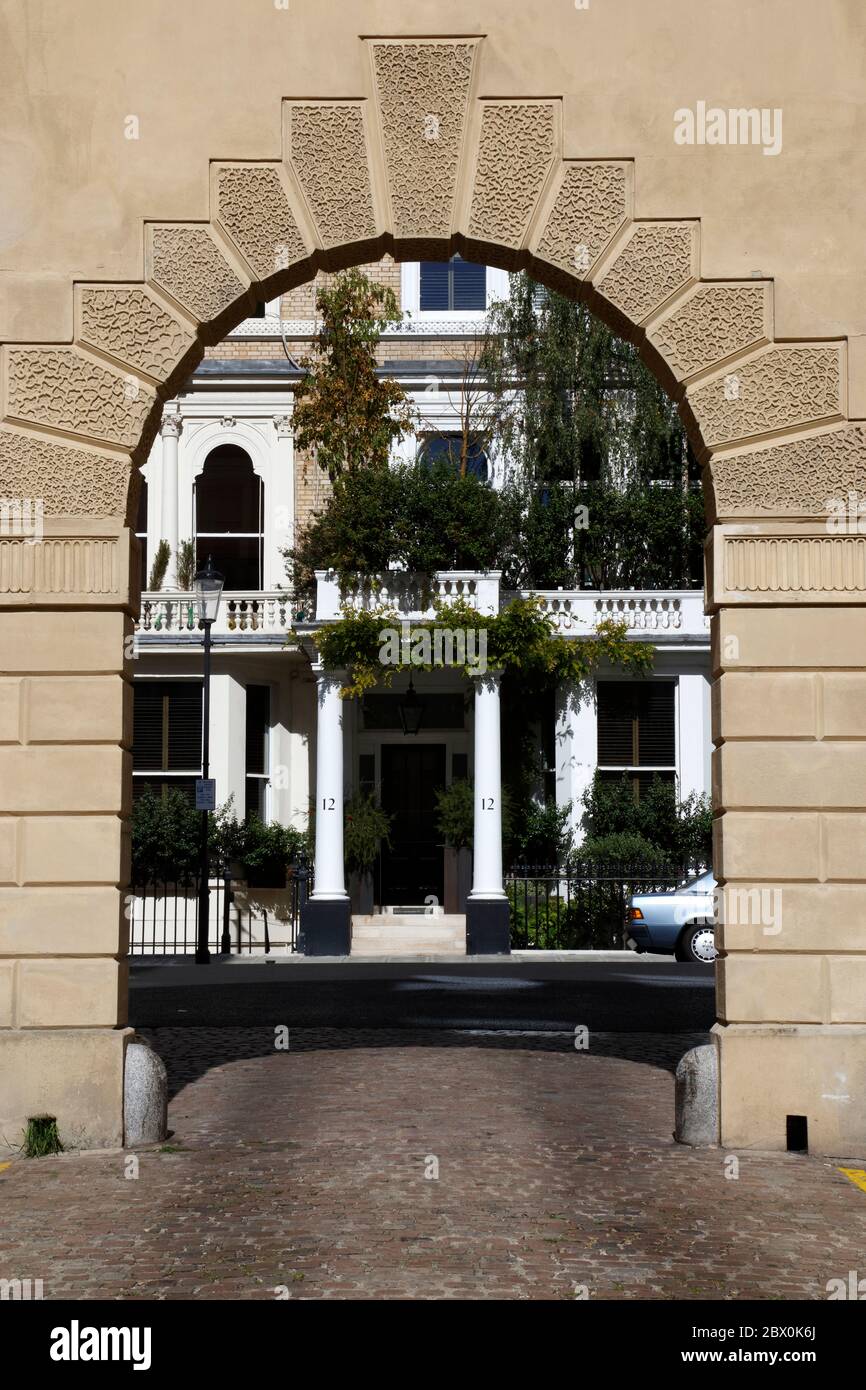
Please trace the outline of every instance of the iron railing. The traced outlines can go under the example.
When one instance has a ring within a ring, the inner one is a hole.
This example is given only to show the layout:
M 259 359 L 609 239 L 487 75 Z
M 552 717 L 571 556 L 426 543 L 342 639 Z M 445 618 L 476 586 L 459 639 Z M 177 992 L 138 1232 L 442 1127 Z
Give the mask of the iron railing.
M 270 953 L 275 949 L 292 953 L 301 951 L 300 928 L 301 909 L 312 887 L 312 869 L 303 859 L 288 869 L 285 889 L 266 895 L 233 877 L 227 869 L 210 878 L 208 947 L 213 955 Z M 193 955 L 197 945 L 199 876 L 192 872 L 167 879 L 150 877 L 133 879 L 127 899 L 127 914 L 130 925 L 129 955 L 170 956 Z
M 562 866 L 514 865 L 506 880 L 511 922 L 511 944 L 516 949 L 620 949 L 624 946 L 626 913 L 631 894 L 670 889 L 706 870 L 706 866 L 698 864 L 675 865 L 603 863 L 576 860 Z

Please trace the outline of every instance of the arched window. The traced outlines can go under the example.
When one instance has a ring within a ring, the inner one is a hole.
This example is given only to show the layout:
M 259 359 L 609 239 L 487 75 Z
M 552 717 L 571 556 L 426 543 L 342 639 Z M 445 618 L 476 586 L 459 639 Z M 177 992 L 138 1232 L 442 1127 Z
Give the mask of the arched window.
M 225 577 L 225 590 L 261 590 L 263 583 L 263 537 L 264 491 L 261 479 L 256 475 L 249 455 L 237 445 L 221 445 L 209 455 L 195 485 L 196 564 L 201 567 L 211 555 L 215 566 Z

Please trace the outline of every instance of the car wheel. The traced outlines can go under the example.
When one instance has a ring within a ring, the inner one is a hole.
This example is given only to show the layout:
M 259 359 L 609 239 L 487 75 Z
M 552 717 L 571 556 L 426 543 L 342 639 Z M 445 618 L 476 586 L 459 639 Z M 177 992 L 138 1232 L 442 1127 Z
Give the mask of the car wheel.
M 713 962 L 718 954 L 714 941 L 714 928 L 712 924 L 699 922 L 688 925 L 680 937 L 676 950 L 676 959 L 681 962 L 709 964 Z

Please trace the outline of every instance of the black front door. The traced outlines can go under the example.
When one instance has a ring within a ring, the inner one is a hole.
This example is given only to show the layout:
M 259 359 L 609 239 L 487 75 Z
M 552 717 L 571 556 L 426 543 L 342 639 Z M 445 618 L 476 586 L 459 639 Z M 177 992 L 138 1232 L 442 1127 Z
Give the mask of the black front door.
M 445 745 L 408 744 L 382 745 L 381 805 L 391 817 L 391 848 L 382 846 L 382 905 L 421 905 L 432 895 L 440 905 L 444 899 L 444 856 L 436 826 L 436 791 L 445 785 Z

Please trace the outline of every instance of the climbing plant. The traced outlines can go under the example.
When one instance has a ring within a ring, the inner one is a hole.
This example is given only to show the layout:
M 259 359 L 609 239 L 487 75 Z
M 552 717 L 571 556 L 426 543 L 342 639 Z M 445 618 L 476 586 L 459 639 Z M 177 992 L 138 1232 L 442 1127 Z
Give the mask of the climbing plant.
M 412 623 L 407 633 L 398 614 L 385 607 L 357 610 L 345 606 L 339 620 L 322 628 L 316 639 L 323 662 L 332 669 L 346 670 L 349 676 L 341 692 L 344 698 L 357 697 L 378 684 L 390 685 L 394 672 L 411 668 L 429 670 L 445 664 L 467 676 L 483 674 L 483 667 L 503 671 L 527 698 L 563 684 L 581 685 L 603 661 L 640 676 L 652 669 L 654 650 L 649 644 L 629 641 L 626 625 L 609 620 L 600 622 L 591 637 L 567 640 L 557 634 L 540 596 L 515 598 L 496 615 L 481 615 L 465 601 L 436 604 L 434 619 Z M 444 632 L 465 633 L 467 641 L 448 644 L 441 639 Z

